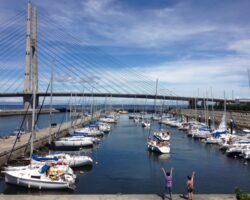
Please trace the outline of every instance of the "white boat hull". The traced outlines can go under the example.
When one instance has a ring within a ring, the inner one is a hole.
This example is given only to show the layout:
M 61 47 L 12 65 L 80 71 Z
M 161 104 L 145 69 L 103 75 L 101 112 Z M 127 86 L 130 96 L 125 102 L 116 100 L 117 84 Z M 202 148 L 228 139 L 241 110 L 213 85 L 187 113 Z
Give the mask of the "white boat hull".
M 93 146 L 93 142 L 91 141 L 87 141 L 77 140 L 73 141 L 67 140 L 69 141 L 58 140 L 60 141 L 55 141 L 55 146 L 58 147 L 84 147 Z
M 148 148 L 149 150 L 164 154 L 166 154 L 170 153 L 170 147 L 168 146 L 159 146 L 154 144 L 150 142 L 148 144 Z
M 14 171 L 10 171 L 5 173 L 5 182 L 11 184 L 28 188 L 40 189 L 61 189 L 72 188 L 73 183 L 73 181 L 71 185 L 69 182 L 63 181 L 50 181 L 49 179 L 47 180 L 42 180 L 38 178 L 28 178 L 28 177 L 24 175 L 23 176 L 21 171 L 16 172 Z

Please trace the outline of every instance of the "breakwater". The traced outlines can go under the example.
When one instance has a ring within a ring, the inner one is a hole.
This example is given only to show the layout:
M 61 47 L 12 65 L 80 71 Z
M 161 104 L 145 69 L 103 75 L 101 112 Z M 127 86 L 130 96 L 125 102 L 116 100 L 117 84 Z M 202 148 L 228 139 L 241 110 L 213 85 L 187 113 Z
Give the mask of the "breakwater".
M 198 120 L 199 116 L 201 120 L 204 121 L 209 118 L 212 120 L 214 116 L 214 118 L 215 122 L 220 123 L 224 112 L 222 111 L 209 111 L 199 110 L 195 111 L 194 109 L 174 109 L 169 112 L 173 114 L 188 116 L 190 118 L 195 118 L 196 115 Z M 238 126 L 236 127 L 245 128 L 250 128 L 250 112 L 238 111 L 227 111 L 227 123 L 230 124 L 231 120 Z

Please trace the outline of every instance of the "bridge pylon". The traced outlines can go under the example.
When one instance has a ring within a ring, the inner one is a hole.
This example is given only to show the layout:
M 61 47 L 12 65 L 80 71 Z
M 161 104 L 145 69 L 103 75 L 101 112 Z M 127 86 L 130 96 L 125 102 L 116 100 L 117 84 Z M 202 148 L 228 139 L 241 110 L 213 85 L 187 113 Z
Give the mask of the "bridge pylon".
M 32 6 L 31 1 L 28 1 L 28 5 L 27 10 L 28 10 L 27 15 L 27 20 L 26 41 L 26 45 L 25 66 L 25 70 L 24 91 L 23 101 L 24 105 L 24 109 L 32 108 L 32 99 L 33 95 L 32 91 L 34 87 L 36 94 L 38 91 L 38 63 L 37 42 L 37 9 L 35 5 L 34 12 Z M 38 102 L 38 97 L 36 100 L 36 107 L 39 103 Z

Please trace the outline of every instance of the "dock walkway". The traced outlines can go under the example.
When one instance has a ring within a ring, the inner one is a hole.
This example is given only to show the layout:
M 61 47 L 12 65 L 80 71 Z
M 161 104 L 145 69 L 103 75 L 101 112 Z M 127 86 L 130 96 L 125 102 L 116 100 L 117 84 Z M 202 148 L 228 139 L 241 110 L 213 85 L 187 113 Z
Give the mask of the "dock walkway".
M 0 139 L 0 168 L 6 162 L 10 152 L 12 148 L 16 138 L 15 136 L 4 139 Z M 20 139 L 20 142 L 17 142 L 15 148 L 11 157 L 13 159 L 15 159 L 23 155 L 24 151 L 26 147 L 30 137 L 30 133 L 25 133 L 27 134 L 22 135 Z M 34 141 L 34 149 L 38 148 L 48 143 L 49 137 L 49 128 L 44 128 L 36 132 L 36 137 Z M 51 130 L 51 138 L 55 138 L 55 136 L 59 137 L 63 137 L 67 134 L 69 129 L 71 128 L 71 122 L 65 122 L 61 124 L 58 124 L 54 127 Z M 83 119 L 79 119 L 75 121 L 72 124 L 76 125 L 80 125 Z M 87 118 L 85 118 L 85 121 L 90 120 Z M 30 149 L 28 147 L 27 152 L 28 153 Z

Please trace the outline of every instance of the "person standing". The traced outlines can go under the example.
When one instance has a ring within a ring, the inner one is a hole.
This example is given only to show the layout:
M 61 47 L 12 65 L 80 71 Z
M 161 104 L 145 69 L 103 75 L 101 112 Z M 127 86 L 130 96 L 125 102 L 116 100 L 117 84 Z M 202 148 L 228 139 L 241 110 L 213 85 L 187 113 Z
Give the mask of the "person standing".
M 170 198 L 170 200 L 172 200 L 172 188 L 173 184 L 172 177 L 173 168 L 171 168 L 170 172 L 167 172 L 167 174 L 164 168 L 162 168 L 164 175 L 165 181 L 165 185 L 164 200 L 165 198 L 167 193 L 169 194 Z
M 193 200 L 193 196 L 194 182 L 194 178 L 195 172 L 193 172 L 191 177 L 189 176 L 186 178 L 188 179 L 187 182 L 187 188 L 188 196 L 188 200 Z

